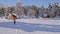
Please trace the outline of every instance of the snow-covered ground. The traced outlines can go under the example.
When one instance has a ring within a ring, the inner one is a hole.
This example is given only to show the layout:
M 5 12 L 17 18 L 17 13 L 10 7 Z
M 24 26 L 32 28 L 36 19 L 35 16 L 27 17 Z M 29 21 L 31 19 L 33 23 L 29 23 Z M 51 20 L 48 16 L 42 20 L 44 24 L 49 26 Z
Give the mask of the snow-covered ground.
M 0 27 L 0 34 L 60 34 L 60 32 L 52 32 L 40 31 L 28 32 L 24 31 L 20 29 L 16 29 L 6 28 Z
M 60 20 L 46 20 L 34 19 L 18 19 L 15 21 L 20 22 L 29 23 L 40 24 L 49 24 L 56 25 L 60 25 Z
M 17 22 L 14 26 L 13 22 L 6 22 L 2 23 L 1 21 L 0 26 L 0 34 L 60 34 L 60 25 L 54 25 L 42 24 L 35 24 L 29 23 Z
M 43 18 L 39 19 L 16 19 L 16 22 L 20 22 L 29 23 L 40 24 L 47 24 L 56 25 L 60 25 L 60 18 L 56 19 L 58 18 Z M 14 20 L 2 19 L 0 19 L 0 22 L 13 22 Z
M 13 20 L 4 19 L 0 19 L 0 34 L 60 34 L 60 20 L 58 19 L 16 19 L 16 24 L 14 26 Z

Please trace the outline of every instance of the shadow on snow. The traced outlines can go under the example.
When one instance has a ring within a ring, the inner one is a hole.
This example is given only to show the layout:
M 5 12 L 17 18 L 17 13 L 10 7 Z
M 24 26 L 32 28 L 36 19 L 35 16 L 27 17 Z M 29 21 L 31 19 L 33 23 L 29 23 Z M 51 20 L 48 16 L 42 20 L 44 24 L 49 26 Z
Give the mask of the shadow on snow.
M 8 28 L 19 29 L 23 30 L 27 32 L 39 31 L 43 31 L 52 32 L 60 32 L 60 25 L 53 25 L 41 24 L 33 24 L 29 23 L 17 22 L 14 26 L 13 22 L 3 22 L 5 23 L 0 23 L 0 27 L 4 27 Z

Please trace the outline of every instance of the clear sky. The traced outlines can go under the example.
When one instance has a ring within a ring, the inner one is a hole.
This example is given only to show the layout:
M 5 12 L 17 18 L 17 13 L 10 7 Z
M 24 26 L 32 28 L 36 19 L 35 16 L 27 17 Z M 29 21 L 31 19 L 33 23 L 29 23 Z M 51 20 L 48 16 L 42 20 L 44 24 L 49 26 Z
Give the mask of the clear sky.
M 60 6 L 60 0 L 20 0 L 23 6 L 24 4 L 25 6 L 28 5 L 33 5 L 40 6 L 45 5 L 43 6 L 47 7 L 49 3 L 53 3 L 52 4 L 56 2 L 58 2 Z M 18 0 L 0 0 L 0 4 L 5 4 L 11 6 L 17 5 L 16 4 Z

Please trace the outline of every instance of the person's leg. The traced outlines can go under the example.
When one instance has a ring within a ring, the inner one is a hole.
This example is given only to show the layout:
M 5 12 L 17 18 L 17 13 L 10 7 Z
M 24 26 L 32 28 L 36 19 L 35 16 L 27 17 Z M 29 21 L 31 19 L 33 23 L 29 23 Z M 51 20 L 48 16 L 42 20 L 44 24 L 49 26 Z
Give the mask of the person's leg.
M 16 21 L 14 19 L 14 24 L 16 24 Z

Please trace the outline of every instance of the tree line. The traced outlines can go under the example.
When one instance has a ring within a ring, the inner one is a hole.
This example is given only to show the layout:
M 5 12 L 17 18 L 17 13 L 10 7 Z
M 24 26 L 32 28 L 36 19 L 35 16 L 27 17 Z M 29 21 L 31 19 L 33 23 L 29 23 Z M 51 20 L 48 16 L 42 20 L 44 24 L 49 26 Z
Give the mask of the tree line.
M 9 14 L 13 14 L 14 13 L 18 15 L 20 19 L 21 18 L 41 18 L 39 17 L 46 18 L 52 18 L 59 17 L 60 19 L 60 7 L 58 3 L 51 4 L 49 3 L 48 7 L 44 7 L 44 5 L 43 5 L 40 7 L 38 7 L 34 5 L 30 6 L 18 6 L 20 7 L 16 6 L 8 7 L 9 6 L 5 7 L 0 7 L 0 17 L 1 17 L 5 16 L 6 18 Z

